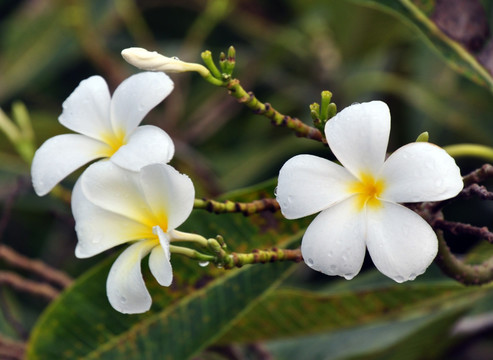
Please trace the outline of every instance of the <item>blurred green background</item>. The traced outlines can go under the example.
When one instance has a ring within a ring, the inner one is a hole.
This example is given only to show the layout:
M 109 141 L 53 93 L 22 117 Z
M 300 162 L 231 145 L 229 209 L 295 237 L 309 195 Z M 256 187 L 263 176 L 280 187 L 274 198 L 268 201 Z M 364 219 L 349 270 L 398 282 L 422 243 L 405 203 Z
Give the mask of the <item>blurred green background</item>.
M 449 62 L 460 64 L 451 53 L 435 45 L 444 39 L 426 36 L 415 19 L 403 19 L 399 4 L 415 4 L 429 21 L 439 22 L 445 1 L 378 1 L 315 0 L 261 1 L 235 0 L 184 1 L 132 0 L 96 1 L 5 1 L 0 1 L 0 107 L 10 116 L 14 102 L 21 101 L 28 107 L 38 146 L 51 136 L 67 132 L 57 121 L 62 103 L 82 80 L 94 74 L 104 76 L 112 91 L 125 78 L 138 71 L 123 61 L 119 53 L 126 47 L 139 46 L 191 62 L 200 62 L 200 53 L 208 48 L 216 58 L 232 44 L 236 49 L 236 77 L 263 102 L 269 102 L 280 111 L 310 123 L 309 104 L 320 101 L 320 91 L 331 90 L 339 110 L 352 103 L 379 99 L 389 103 L 393 120 L 389 152 L 413 140 L 423 131 L 430 132 L 430 141 L 441 146 L 458 143 L 492 144 L 493 134 L 492 82 L 482 79 L 483 85 L 456 71 Z M 145 122 L 159 125 L 174 139 L 177 149 L 172 165 L 191 176 L 197 189 L 197 197 L 212 197 L 273 178 L 286 160 L 298 153 L 310 153 L 330 157 L 328 150 L 316 142 L 296 137 L 286 129 L 273 127 L 267 119 L 257 116 L 228 96 L 225 89 L 212 86 L 195 74 L 173 74 L 175 91 L 145 118 Z M 493 325 L 489 306 L 487 290 L 475 301 L 436 313 L 434 309 L 442 309 L 440 301 L 416 311 L 408 318 L 404 309 L 391 317 L 375 316 L 371 322 L 355 319 L 347 324 L 313 330 L 314 335 L 304 328 L 302 337 L 294 339 L 281 336 L 245 345 L 224 346 L 203 353 L 198 358 L 267 359 L 490 359 L 493 355 Z M 37 198 L 30 185 L 29 168 L 6 137 L 0 132 L 0 242 L 33 259 L 39 259 L 75 278 L 107 255 L 81 261 L 73 255 L 76 239 L 69 205 L 53 197 Z M 14 341 L 21 349 L 39 316 L 50 301 L 14 289 L 0 281 L 0 337 Z M 316 276 L 300 268 L 289 286 L 313 287 L 326 296 L 335 291 L 375 290 L 390 285 L 385 279 L 370 270 L 350 283 Z M 483 0 L 481 14 L 470 19 L 472 25 L 484 25 L 478 30 L 473 26 L 449 35 L 467 48 L 463 51 L 489 65 L 489 41 L 493 2 Z M 490 204 L 471 201 L 451 209 L 451 216 L 476 225 L 492 226 Z M 432 267 L 422 283 L 464 289 Z M 33 275 L 0 258 L 0 272 L 14 272 L 28 278 Z M 483 161 L 469 158 L 458 161 L 464 174 L 480 165 Z M 464 314 L 472 308 L 486 322 L 470 324 Z M 454 250 L 463 252 L 475 245 L 463 240 L 452 243 Z M 79 173 L 66 179 L 64 185 L 70 189 Z M 371 316 L 371 309 L 364 309 L 359 317 Z M 450 0 L 447 5 L 453 9 L 461 1 Z

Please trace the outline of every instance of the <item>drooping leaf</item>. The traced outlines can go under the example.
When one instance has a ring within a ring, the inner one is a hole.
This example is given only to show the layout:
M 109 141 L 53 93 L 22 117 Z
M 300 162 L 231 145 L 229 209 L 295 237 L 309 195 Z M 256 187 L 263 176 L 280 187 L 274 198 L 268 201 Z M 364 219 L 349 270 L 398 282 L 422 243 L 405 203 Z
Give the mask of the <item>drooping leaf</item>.
M 416 0 L 352 0 L 352 1 L 389 12 L 415 27 L 426 39 L 444 58 L 449 65 L 460 73 L 479 84 L 484 86 L 493 91 L 493 69 L 487 71 L 491 66 L 490 46 L 486 43 L 489 32 L 486 12 L 481 6 L 478 0 L 458 0 L 450 1 L 430 0 L 426 1 Z M 457 22 L 466 22 L 466 27 L 465 25 Z

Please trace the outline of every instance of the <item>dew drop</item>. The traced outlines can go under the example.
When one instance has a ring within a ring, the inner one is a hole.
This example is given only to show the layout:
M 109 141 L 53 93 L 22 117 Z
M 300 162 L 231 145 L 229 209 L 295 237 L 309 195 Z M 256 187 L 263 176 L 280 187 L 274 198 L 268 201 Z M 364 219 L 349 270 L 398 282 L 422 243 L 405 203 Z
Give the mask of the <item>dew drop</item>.
M 347 273 L 343 275 L 346 280 L 351 280 L 354 276 L 354 274 L 352 273 Z
M 395 277 L 395 280 L 398 282 L 403 282 L 406 280 L 401 276 L 399 275 Z
M 200 267 L 205 267 L 209 265 L 209 261 L 199 261 L 198 263 Z
M 172 59 L 175 60 L 180 61 L 180 60 L 177 56 L 173 56 Z
M 417 274 L 413 273 L 412 272 L 409 276 L 409 280 L 414 280 L 417 276 Z
M 124 304 L 125 303 L 127 302 L 127 298 L 125 296 L 121 296 L 120 298 L 120 302 Z
M 91 241 L 93 244 L 97 244 L 101 242 L 102 237 L 99 235 L 95 235 L 91 240 Z
M 308 258 L 306 263 L 308 263 L 306 264 L 311 267 L 315 264 L 314 263 L 313 259 L 309 258 Z

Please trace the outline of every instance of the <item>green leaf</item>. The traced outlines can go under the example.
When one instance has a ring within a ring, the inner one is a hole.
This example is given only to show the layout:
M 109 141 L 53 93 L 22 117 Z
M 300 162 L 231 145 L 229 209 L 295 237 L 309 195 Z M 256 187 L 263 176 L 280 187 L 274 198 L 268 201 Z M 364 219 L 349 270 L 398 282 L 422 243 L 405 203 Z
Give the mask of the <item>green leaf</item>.
M 262 341 L 343 329 L 348 327 L 384 321 L 390 317 L 394 318 L 400 318 L 419 313 L 433 313 L 438 305 L 445 307 L 459 301 L 474 302 L 485 293 L 446 281 L 445 283 L 413 284 L 397 284 L 381 288 L 350 291 L 342 291 L 328 294 L 294 289 L 280 289 L 268 295 L 252 309 L 250 313 L 239 321 L 237 325 L 220 340 L 221 343 Z
M 371 7 L 386 11 L 398 17 L 407 23 L 417 28 L 427 41 L 434 48 L 443 56 L 448 64 L 454 69 L 465 76 L 479 84 L 486 87 L 493 92 L 493 79 L 491 75 L 480 63 L 477 57 L 458 42 L 454 40 L 438 27 L 432 19 L 433 14 L 436 9 L 436 0 L 423 1 L 419 0 L 352 0 L 353 1 Z
M 279 360 L 295 359 L 314 360 L 322 359 L 327 360 L 336 360 L 349 359 L 353 360 L 374 359 L 393 359 L 405 360 L 435 359 L 448 344 L 447 338 L 451 327 L 463 315 L 468 306 L 461 305 L 452 309 L 429 315 L 419 316 L 402 320 L 394 320 L 374 325 L 344 329 L 336 332 L 320 334 L 314 336 L 269 342 L 265 346 L 275 358 Z
M 143 274 L 154 302 L 151 311 L 140 315 L 122 315 L 109 306 L 105 291 L 105 281 L 116 256 L 112 256 L 81 277 L 45 311 L 33 329 L 27 352 L 27 359 L 113 359 L 117 358 L 134 359 L 150 358 L 171 359 L 186 359 L 213 342 L 227 330 L 245 311 L 276 286 L 294 268 L 292 263 L 278 263 L 248 266 L 240 269 L 228 271 L 221 269 L 199 267 L 196 262 L 174 256 L 172 258 L 174 277 L 172 286 L 168 288 L 158 286 L 146 268 Z M 300 223 L 284 220 L 280 214 L 264 213 L 249 217 L 238 214 L 216 215 L 196 210 L 183 228 L 208 236 L 223 235 L 230 249 L 237 250 L 236 244 L 242 244 L 250 250 L 254 247 L 291 246 L 298 244 L 301 237 Z M 238 200 L 259 195 L 271 190 L 273 181 L 237 194 L 231 199 Z

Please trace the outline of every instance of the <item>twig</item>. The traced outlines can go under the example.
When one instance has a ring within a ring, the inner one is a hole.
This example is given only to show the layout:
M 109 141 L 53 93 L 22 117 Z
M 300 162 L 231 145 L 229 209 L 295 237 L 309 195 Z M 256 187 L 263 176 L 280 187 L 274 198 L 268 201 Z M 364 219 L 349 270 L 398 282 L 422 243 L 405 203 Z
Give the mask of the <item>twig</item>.
M 276 212 L 281 208 L 275 199 L 269 198 L 263 198 L 265 199 L 256 200 L 249 203 L 235 202 L 227 200 L 223 202 L 207 199 L 195 199 L 194 208 L 199 209 L 203 209 L 217 214 L 226 213 L 241 213 L 246 216 L 263 211 L 267 211 Z
M 493 244 L 493 235 L 486 226 L 482 227 L 478 227 L 468 224 L 461 223 L 457 222 L 453 222 L 440 219 L 438 219 L 433 222 L 433 228 L 444 230 L 449 232 L 454 235 L 462 235 L 462 234 L 475 236 L 476 237 L 487 241 Z
M 231 95 L 237 99 L 237 101 L 245 105 L 253 111 L 254 113 L 262 115 L 270 119 L 273 125 L 286 127 L 294 131 L 297 136 L 307 138 L 326 143 L 326 141 L 322 133 L 317 129 L 308 125 L 307 125 L 297 118 L 282 114 L 274 108 L 268 103 L 263 103 L 258 100 L 253 93 L 245 91 L 241 85 L 239 79 L 232 79 L 225 85 Z
M 12 340 L 0 335 L 0 359 L 11 360 L 20 360 L 24 358 L 24 354 L 26 349 L 26 345 L 25 343 Z
M 0 284 L 3 284 L 11 286 L 17 290 L 30 293 L 36 295 L 43 297 L 49 300 L 53 300 L 59 295 L 59 291 L 54 288 L 51 285 L 37 282 L 31 280 L 25 279 L 18 275 L 12 272 L 4 271 L 0 271 Z
M 439 244 L 439 248 L 436 262 L 443 272 L 452 278 L 466 285 L 479 285 L 488 283 L 493 280 L 493 258 L 491 258 L 478 265 L 469 265 L 460 260 L 453 254 L 443 238 L 443 233 L 439 230 L 437 233 Z
M 51 267 L 39 260 L 33 260 L 16 252 L 15 250 L 3 244 L 0 244 L 0 258 L 17 267 L 33 272 L 47 280 L 56 284 L 64 288 L 69 286 L 74 281 L 67 275 L 61 271 Z
M 268 250 L 254 250 L 250 253 L 237 253 L 233 252 L 224 258 L 224 269 L 230 269 L 236 267 L 242 267 L 243 265 L 283 261 L 288 261 L 301 262 L 303 259 L 300 249 L 285 249 L 273 248 Z

